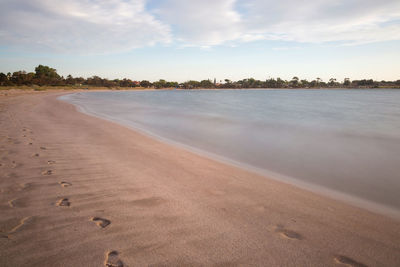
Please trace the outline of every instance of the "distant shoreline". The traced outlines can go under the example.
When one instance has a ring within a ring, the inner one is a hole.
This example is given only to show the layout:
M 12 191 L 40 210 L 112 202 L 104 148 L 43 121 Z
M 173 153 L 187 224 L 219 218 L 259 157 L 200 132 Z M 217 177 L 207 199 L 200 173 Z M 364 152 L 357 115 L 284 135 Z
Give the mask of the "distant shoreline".
M 20 90 L 23 91 L 68 91 L 72 92 L 77 91 L 94 91 L 98 90 L 103 91 L 121 91 L 125 90 L 134 91 L 162 90 L 254 90 L 258 89 L 263 90 L 263 89 L 284 90 L 338 90 L 361 89 L 359 90 L 368 89 L 400 89 L 400 85 L 399 87 L 327 87 L 313 88 L 303 87 L 271 88 L 172 88 L 174 87 L 166 88 L 161 88 L 157 89 L 153 87 L 146 88 L 142 87 L 108 87 L 84 86 L 80 87 L 74 86 L 69 87 L 67 86 L 0 86 L 0 91 Z
M 86 78 L 69 75 L 65 77 L 58 74 L 56 69 L 43 65 L 39 65 L 35 68 L 35 72 L 27 72 L 23 70 L 5 73 L 0 73 L 0 87 L 15 86 L 19 86 L 34 87 L 35 90 L 41 90 L 47 87 L 52 87 L 75 88 L 80 89 L 92 87 L 103 88 L 122 88 L 126 89 L 133 88 L 146 89 L 144 88 L 165 89 L 171 88 L 190 89 L 199 89 L 203 88 L 216 89 L 248 89 L 258 88 L 297 89 L 304 89 L 341 88 L 400 88 L 400 80 L 390 81 L 379 81 L 371 79 L 351 80 L 345 77 L 343 81 L 338 81 L 333 77 L 326 82 L 318 77 L 310 81 L 294 76 L 291 80 L 287 80 L 279 78 L 269 78 L 261 80 L 250 78 L 234 81 L 227 79 L 217 81 L 217 79 L 207 79 L 199 81 L 195 80 L 188 80 L 184 82 L 168 81 L 161 79 L 157 81 L 151 82 L 147 80 L 132 80 L 128 78 L 116 79 L 111 79 L 94 76 Z

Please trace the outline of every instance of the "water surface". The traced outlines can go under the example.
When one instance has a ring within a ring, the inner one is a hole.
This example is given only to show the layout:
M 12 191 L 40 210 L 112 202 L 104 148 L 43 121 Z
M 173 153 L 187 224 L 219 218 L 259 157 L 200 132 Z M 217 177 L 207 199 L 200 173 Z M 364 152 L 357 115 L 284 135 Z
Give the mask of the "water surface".
M 390 208 L 396 212 L 400 211 L 400 90 L 382 89 L 352 90 L 181 90 L 169 91 L 89 92 L 67 95 L 60 98 L 76 105 L 84 112 L 114 121 L 146 132 L 164 139 L 172 141 L 234 161 L 256 170 L 302 186 L 313 187 L 357 200 L 366 200 L 370 206 Z

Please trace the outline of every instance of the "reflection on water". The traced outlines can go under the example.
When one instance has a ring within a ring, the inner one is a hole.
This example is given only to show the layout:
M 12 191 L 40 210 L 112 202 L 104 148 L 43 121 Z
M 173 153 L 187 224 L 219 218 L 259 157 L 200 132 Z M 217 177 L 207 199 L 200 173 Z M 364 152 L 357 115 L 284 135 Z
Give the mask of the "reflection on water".
M 400 209 L 400 90 L 355 90 L 196 90 L 116 92 L 87 92 L 64 96 L 62 98 L 82 108 L 85 112 L 122 123 L 186 145 L 264 170 L 270 171 L 294 178 L 303 182 L 320 186 L 385 205 Z

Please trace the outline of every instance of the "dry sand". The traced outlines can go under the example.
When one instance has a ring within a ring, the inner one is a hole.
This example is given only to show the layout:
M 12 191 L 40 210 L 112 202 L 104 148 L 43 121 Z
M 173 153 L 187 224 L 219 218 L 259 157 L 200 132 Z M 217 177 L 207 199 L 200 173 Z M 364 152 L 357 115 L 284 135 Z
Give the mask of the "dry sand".
M 34 93 L 26 95 L 0 97 L 0 266 L 236 266 L 400 266 L 400 221 L 379 215 L 231 166 L 203 157 L 158 141 L 116 124 L 80 113 L 71 105 L 56 100 L 57 93 Z

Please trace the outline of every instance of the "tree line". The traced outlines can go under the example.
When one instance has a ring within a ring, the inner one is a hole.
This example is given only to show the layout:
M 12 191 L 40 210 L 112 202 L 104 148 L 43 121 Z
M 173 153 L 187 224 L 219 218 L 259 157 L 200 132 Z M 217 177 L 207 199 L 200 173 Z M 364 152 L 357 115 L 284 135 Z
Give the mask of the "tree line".
M 158 89 L 165 88 L 181 88 L 185 89 L 208 88 L 210 89 L 215 88 L 370 88 L 391 87 L 400 88 L 400 80 L 394 81 L 374 81 L 373 79 L 351 80 L 347 77 L 342 81 L 337 81 L 334 77 L 325 82 L 320 77 L 309 81 L 305 79 L 300 79 L 296 76 L 289 80 L 284 80 L 280 78 L 271 78 L 264 80 L 259 80 L 251 78 L 234 81 L 227 79 L 222 80 L 218 82 L 214 79 L 212 82 L 210 79 L 200 81 L 190 80 L 183 83 L 161 79 L 155 82 L 151 82 L 146 80 L 138 81 L 125 78 L 121 79 L 115 79 L 111 80 L 97 76 L 93 76 L 88 78 L 76 77 L 69 75 L 66 77 L 60 76 L 55 69 L 48 66 L 40 65 L 35 68 L 35 72 L 18 71 L 5 74 L 0 72 L 0 86 L 79 86 L 107 87 L 111 88 L 116 87 L 135 87 L 154 88 Z

